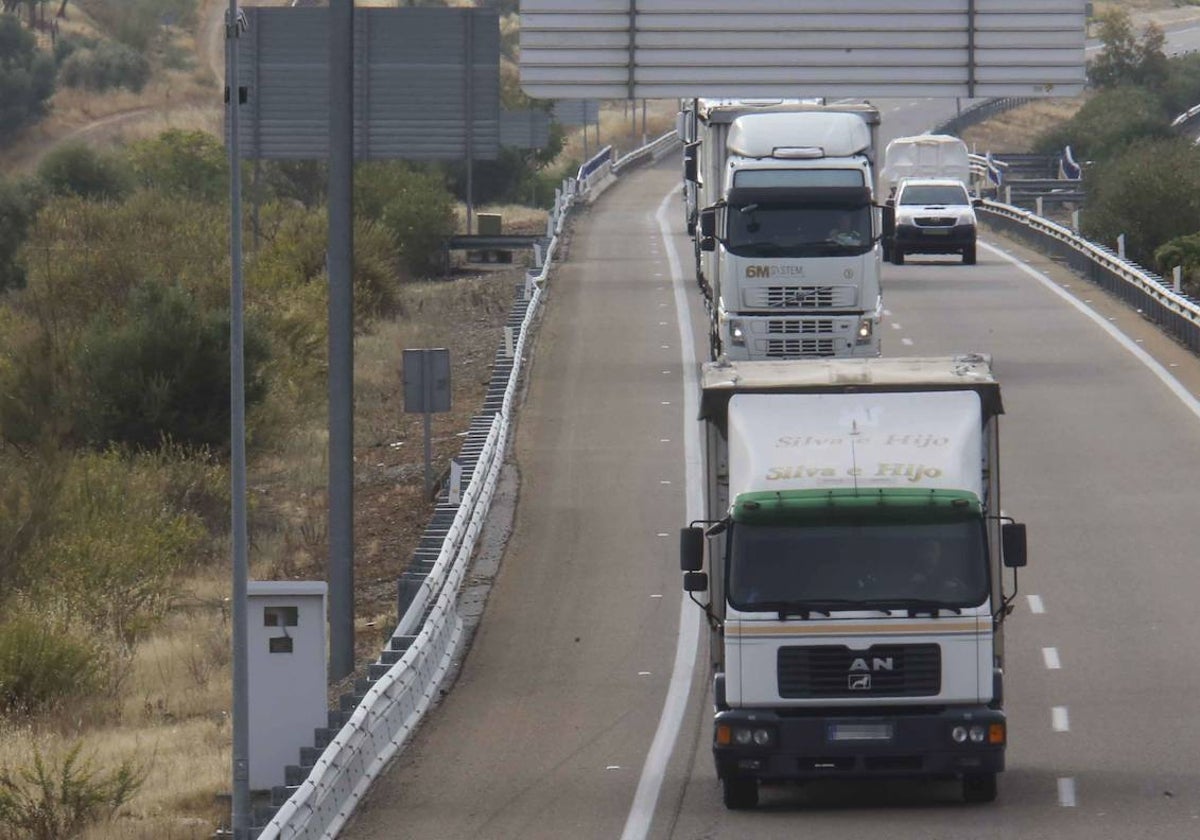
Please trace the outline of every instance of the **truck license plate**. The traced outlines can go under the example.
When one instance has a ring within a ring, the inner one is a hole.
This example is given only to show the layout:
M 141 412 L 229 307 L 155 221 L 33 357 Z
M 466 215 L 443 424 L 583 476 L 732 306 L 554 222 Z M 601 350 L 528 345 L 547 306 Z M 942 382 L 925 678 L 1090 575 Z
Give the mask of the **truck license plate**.
M 864 741 L 890 741 L 893 737 L 893 725 L 889 723 L 861 722 L 834 722 L 827 725 L 827 737 L 830 742 Z

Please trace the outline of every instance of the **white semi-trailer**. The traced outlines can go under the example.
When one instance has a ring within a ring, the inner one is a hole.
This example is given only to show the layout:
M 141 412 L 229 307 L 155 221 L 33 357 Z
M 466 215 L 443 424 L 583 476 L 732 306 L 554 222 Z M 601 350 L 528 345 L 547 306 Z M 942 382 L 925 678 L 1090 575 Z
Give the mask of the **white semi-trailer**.
M 684 153 L 685 206 L 695 238 L 698 280 L 710 311 L 710 355 L 736 360 L 830 356 L 877 356 L 880 350 L 878 324 L 882 313 L 880 223 L 874 200 L 878 110 L 867 103 L 824 104 L 816 101 L 740 102 L 699 100 L 680 116 L 681 136 L 693 138 Z
M 705 428 L 707 516 L 681 532 L 683 584 L 709 616 L 715 713 L 712 748 L 727 807 L 737 809 L 756 806 L 760 784 L 821 778 L 958 777 L 967 801 L 991 801 L 1005 763 L 1006 719 L 1003 709 L 1004 627 L 1016 589 L 1016 568 L 1025 565 L 1025 529 L 1004 516 L 1001 506 L 997 422 L 1003 406 L 988 357 L 970 355 L 944 358 L 830 359 L 705 364 L 702 373 L 702 418 Z

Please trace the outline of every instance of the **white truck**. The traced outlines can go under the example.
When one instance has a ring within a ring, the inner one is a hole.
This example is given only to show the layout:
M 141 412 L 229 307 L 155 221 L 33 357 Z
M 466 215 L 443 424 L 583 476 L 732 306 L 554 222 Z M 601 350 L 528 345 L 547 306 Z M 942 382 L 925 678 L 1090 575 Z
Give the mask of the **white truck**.
M 883 258 L 902 266 L 906 255 L 912 253 L 961 254 L 963 264 L 976 264 L 976 235 L 977 223 L 971 191 L 972 183 L 969 152 L 965 143 L 958 136 L 928 134 L 893 139 L 886 147 L 880 175 L 880 194 L 892 210 L 884 215 Z
M 824 104 L 818 101 L 739 102 L 699 100 L 680 122 L 695 140 L 685 148 L 685 206 L 690 217 L 694 206 L 697 276 L 710 315 L 710 357 L 740 360 L 821 356 L 878 356 L 880 351 L 878 324 L 882 315 L 880 220 L 874 208 L 874 163 L 880 112 L 868 103 Z
M 959 778 L 966 801 L 992 801 L 1005 763 L 1006 719 L 1003 709 L 1004 625 L 1016 593 L 1016 569 L 1026 563 L 1025 527 L 1007 518 L 1001 509 L 997 422 L 1002 409 L 999 387 L 986 355 L 930 358 L 818 359 L 704 364 L 701 405 L 705 444 L 707 513 L 680 533 L 684 587 L 709 618 L 714 708 L 713 753 L 726 807 L 739 810 L 757 805 L 760 784 L 830 778 Z

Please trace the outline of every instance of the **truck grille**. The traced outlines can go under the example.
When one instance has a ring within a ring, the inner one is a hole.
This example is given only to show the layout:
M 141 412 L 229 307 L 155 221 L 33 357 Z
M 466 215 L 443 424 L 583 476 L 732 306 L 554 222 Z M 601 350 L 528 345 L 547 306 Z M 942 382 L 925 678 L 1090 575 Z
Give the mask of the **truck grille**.
M 836 308 L 852 308 L 855 304 L 855 291 L 854 287 L 830 286 L 771 286 L 746 291 L 746 307 L 759 309 Z
M 923 227 L 953 227 L 956 223 L 956 217 L 950 216 L 935 216 L 933 217 L 916 217 L 914 220 L 917 225 Z
M 844 646 L 781 647 L 777 655 L 777 677 L 780 698 L 796 698 L 934 696 L 940 692 L 941 684 L 940 646 L 934 644 L 913 645 L 877 645 L 865 650 L 852 650 Z
M 767 332 L 770 337 L 782 335 L 835 335 L 835 321 L 824 319 L 796 320 L 778 320 L 772 319 L 767 322 Z
M 766 346 L 765 354 L 769 358 L 777 358 L 781 359 L 814 356 L 836 356 L 839 339 L 832 338 L 823 338 L 770 339 L 765 342 Z

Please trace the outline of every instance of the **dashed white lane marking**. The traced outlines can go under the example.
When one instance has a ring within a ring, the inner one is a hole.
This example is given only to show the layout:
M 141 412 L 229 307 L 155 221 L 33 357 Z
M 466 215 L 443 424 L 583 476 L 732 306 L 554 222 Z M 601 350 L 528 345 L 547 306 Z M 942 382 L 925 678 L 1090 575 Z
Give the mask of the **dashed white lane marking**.
M 1059 804 L 1063 807 L 1076 807 L 1076 790 L 1075 779 L 1072 777 L 1064 777 L 1057 780 Z
M 892 322 L 890 325 L 892 329 L 897 330 L 902 329 L 902 325 L 897 322 Z
M 1043 600 L 1040 595 L 1032 594 L 1027 596 L 1028 601 L 1031 612 L 1035 614 L 1043 614 L 1045 611 Z
M 1069 721 L 1068 708 L 1065 706 L 1056 706 L 1051 708 L 1052 716 L 1052 726 L 1054 731 L 1059 732 L 1065 732 L 1069 731 Z
M 1055 647 L 1044 647 L 1042 651 L 1046 669 L 1055 670 L 1062 668 L 1058 652 Z
M 901 339 L 901 343 L 906 346 L 912 346 L 914 343 L 912 339 L 906 337 Z
M 664 532 L 659 532 L 655 535 L 660 538 L 665 538 L 671 535 L 668 534 L 670 533 Z

